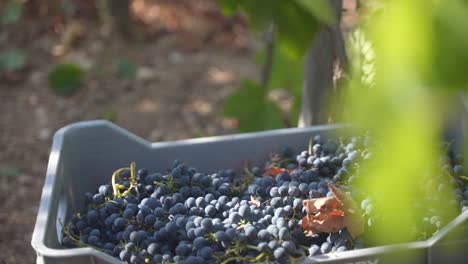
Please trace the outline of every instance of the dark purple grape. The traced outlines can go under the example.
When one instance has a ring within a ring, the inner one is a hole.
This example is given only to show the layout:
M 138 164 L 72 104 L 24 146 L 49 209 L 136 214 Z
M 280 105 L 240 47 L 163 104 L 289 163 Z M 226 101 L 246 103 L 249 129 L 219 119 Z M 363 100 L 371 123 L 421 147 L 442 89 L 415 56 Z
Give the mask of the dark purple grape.
M 291 238 L 291 234 L 290 236 L 289 229 L 286 227 L 281 227 L 278 232 L 278 238 L 281 240 L 290 240 Z
M 210 217 L 214 217 L 216 214 L 216 209 L 213 205 L 209 204 L 211 205 L 206 206 L 205 210 L 204 210 L 206 215 Z
M 332 248 L 332 244 L 327 241 L 323 242 L 320 248 L 320 252 L 323 254 L 329 253 L 330 252 Z
M 122 218 L 119 217 L 117 218 L 113 221 L 113 226 L 115 229 L 116 230 L 121 230 L 125 227 L 126 223 L 126 221 Z
M 145 224 L 151 226 L 153 226 L 154 222 L 155 224 L 156 218 L 153 214 L 150 214 L 146 216 L 144 220 Z
M 336 251 L 337 252 L 343 252 L 347 250 L 345 246 L 341 246 L 337 248 Z
M 309 256 L 313 256 L 317 255 L 321 253 L 320 248 L 318 245 L 314 244 L 311 246 L 310 246 L 308 251 L 309 255 Z
M 241 207 L 240 205 L 238 212 L 240 216 L 244 219 L 250 219 L 251 215 L 251 211 L 250 206 L 246 205 L 242 205 Z
M 274 250 L 276 251 L 273 251 L 273 255 L 277 260 L 281 259 L 286 256 L 286 251 L 283 247 L 279 247 Z
M 62 245 L 66 247 L 72 247 L 74 246 L 74 242 L 72 241 L 70 237 L 66 236 L 65 235 L 62 239 Z
M 122 250 L 119 255 L 119 256 L 121 260 L 126 262 L 130 261 L 131 254 L 130 251 L 126 250 Z
M 187 255 L 191 254 L 192 250 L 191 246 L 190 246 L 186 243 L 180 243 L 175 249 L 176 254 L 184 257 L 189 256 Z
M 197 237 L 194 239 L 193 246 L 195 249 L 199 249 L 203 248 L 206 244 L 206 242 L 204 238 L 202 237 Z
M 198 255 L 206 260 L 210 260 L 212 258 L 213 250 L 211 247 L 205 247 L 201 248 L 198 252 Z

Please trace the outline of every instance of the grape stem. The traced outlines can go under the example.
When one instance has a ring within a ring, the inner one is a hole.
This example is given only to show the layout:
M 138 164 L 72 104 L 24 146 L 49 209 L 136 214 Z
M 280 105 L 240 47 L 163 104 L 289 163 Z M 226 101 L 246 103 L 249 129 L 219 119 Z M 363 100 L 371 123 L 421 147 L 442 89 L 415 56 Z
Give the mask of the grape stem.
M 244 166 L 244 171 L 248 176 L 253 177 L 254 177 L 254 176 L 250 170 L 249 170 L 247 166 L 245 168 Z
M 114 172 L 112 176 L 112 185 L 113 189 L 114 197 L 123 197 L 129 194 L 130 192 L 136 185 L 137 180 L 136 179 L 136 164 L 135 162 L 131 162 L 130 167 L 121 168 Z M 121 180 L 120 179 L 120 173 L 129 169 L 131 174 L 130 179 L 130 186 L 127 190 L 122 193 L 120 191 L 121 187 L 122 186 L 116 182 Z
M 312 155 L 312 150 L 313 138 L 311 137 L 309 141 L 308 150 L 309 155 Z
M 59 221 L 60 226 L 61 224 L 62 230 L 62 231 L 64 234 L 65 235 L 71 239 L 74 244 L 80 247 L 90 247 L 99 251 L 103 251 L 102 250 L 98 248 L 82 242 L 76 237 L 72 235 L 69 231 L 69 227 L 66 227 L 61 220 L 60 218 Z

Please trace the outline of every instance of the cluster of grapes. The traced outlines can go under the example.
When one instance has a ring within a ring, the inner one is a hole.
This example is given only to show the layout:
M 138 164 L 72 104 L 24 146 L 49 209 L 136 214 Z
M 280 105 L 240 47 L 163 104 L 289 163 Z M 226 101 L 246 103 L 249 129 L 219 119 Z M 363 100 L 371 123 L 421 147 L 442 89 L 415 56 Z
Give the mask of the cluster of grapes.
M 126 170 L 120 170 L 114 174 L 112 184 L 99 186 L 97 194 L 85 193 L 85 212 L 73 215 L 63 229 L 62 244 L 67 247 L 84 246 L 95 248 L 128 263 L 214 263 L 275 262 L 286 263 L 298 258 L 364 247 L 361 238 L 353 239 L 345 227 L 337 233 L 324 233 L 306 237 L 301 222 L 304 215 L 303 200 L 334 195 L 328 190 L 328 183 L 342 184 L 345 191 L 351 190 L 347 185 L 357 173 L 360 161 L 369 159 L 371 154 L 367 149 L 369 142 L 368 137 L 322 141 L 321 136 L 315 136 L 311 141 L 308 151 L 303 151 L 294 157 L 291 150 L 286 148 L 266 162 L 265 167 L 253 167 L 241 175 L 232 170 L 224 170 L 211 174 L 203 173 L 176 160 L 171 169 L 164 173 L 150 173 L 145 169 L 135 170 L 134 165 Z M 275 177 L 269 177 L 272 169 Z M 366 210 L 369 202 L 363 202 Z M 466 190 L 462 195 L 467 196 Z

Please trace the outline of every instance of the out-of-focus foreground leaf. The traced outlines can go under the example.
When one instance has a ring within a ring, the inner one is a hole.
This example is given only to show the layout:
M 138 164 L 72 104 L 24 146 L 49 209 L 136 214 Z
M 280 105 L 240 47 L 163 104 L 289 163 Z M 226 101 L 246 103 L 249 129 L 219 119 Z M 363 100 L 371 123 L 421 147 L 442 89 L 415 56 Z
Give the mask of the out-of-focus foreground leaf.
M 455 89 L 468 89 L 468 74 L 465 73 L 468 68 L 468 54 L 467 50 L 468 44 L 468 1 L 456 0 L 450 1 L 435 1 L 434 16 L 434 34 L 432 39 L 434 51 L 434 60 L 431 66 L 432 71 L 428 71 L 435 86 L 444 89 L 448 88 Z
M 373 137 L 381 143 L 355 184 L 357 189 L 367 193 L 375 203 L 375 208 L 380 220 L 375 222 L 369 236 L 369 245 L 398 243 L 412 240 L 412 229 L 421 222 L 422 212 L 432 210 L 441 214 L 447 219 L 456 215 L 454 207 L 449 205 L 451 188 L 444 192 L 435 191 L 440 184 L 447 183 L 448 179 L 431 176 L 442 172 L 435 167 L 438 156 L 443 154 L 439 150 L 440 130 L 443 116 L 444 98 L 446 94 L 442 92 L 444 87 L 430 87 L 434 80 L 445 80 L 448 76 L 442 71 L 436 72 L 437 76 L 429 76 L 434 68 L 434 55 L 439 51 L 433 44 L 434 39 L 440 37 L 432 26 L 436 19 L 433 15 L 439 12 L 432 2 L 420 0 L 408 1 L 397 0 L 386 2 L 385 10 L 375 17 L 368 32 L 375 49 L 375 83 L 371 87 L 360 80 L 360 74 L 355 75 L 350 83 L 347 111 L 350 115 L 350 121 L 358 131 L 369 130 L 373 133 Z M 441 58 L 448 67 L 455 67 L 449 58 Z M 423 210 L 415 210 L 414 203 L 419 203 Z M 425 183 L 430 184 L 425 188 L 420 187 Z M 445 2 L 441 5 L 449 5 L 453 2 Z
M 316 0 L 312 1 L 308 0 L 296 0 L 296 2 L 302 6 L 320 20 L 326 23 L 330 24 L 334 23 L 336 19 L 335 18 L 333 13 L 328 2 L 330 1 L 326 0 Z

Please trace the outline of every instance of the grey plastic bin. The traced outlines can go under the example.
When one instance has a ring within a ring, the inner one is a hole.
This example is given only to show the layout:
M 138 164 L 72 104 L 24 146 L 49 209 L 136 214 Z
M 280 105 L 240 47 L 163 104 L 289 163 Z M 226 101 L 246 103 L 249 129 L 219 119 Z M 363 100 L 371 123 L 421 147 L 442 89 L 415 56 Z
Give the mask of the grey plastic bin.
M 60 245 L 61 233 L 60 219 L 65 223 L 72 213 L 83 209 L 83 193 L 94 191 L 98 185 L 110 182 L 110 176 L 115 170 L 128 164 L 132 161 L 136 161 L 138 167 L 145 167 L 151 170 L 162 170 L 171 166 L 174 159 L 178 158 L 189 164 L 205 171 L 213 171 L 224 168 L 242 169 L 246 160 L 253 164 L 262 164 L 269 154 L 276 151 L 285 145 L 291 146 L 295 151 L 302 150 L 307 146 L 310 136 L 317 133 L 324 134 L 330 133 L 343 127 L 338 125 L 320 126 L 305 128 L 282 129 L 263 132 L 156 143 L 150 143 L 107 121 L 89 121 L 69 125 L 59 130 L 54 137 L 37 218 L 31 243 L 37 254 L 37 263 L 51 264 L 60 263 L 122 263 L 118 260 L 92 248 L 65 249 Z M 468 263 L 466 252 L 468 248 L 468 211 L 465 211 L 444 228 L 434 237 L 426 241 L 356 250 L 335 254 L 327 254 L 322 256 L 306 259 L 303 263 L 336 263 L 371 264 L 394 263 Z

